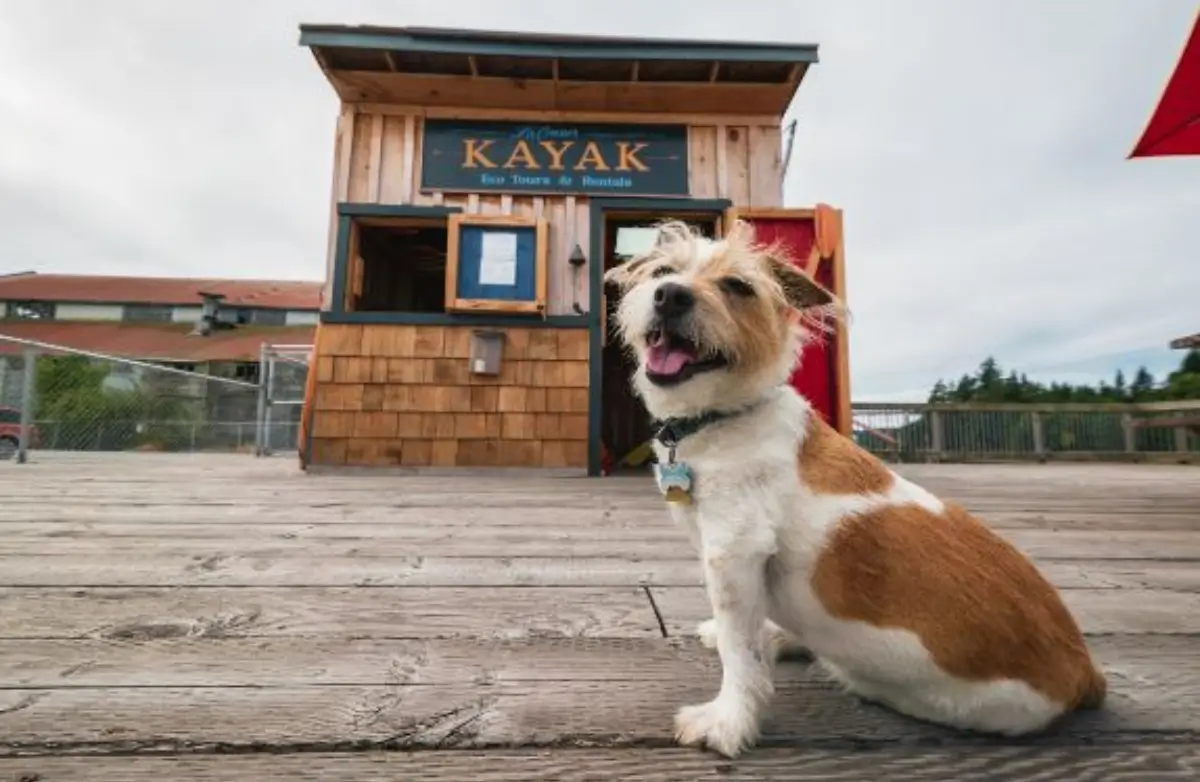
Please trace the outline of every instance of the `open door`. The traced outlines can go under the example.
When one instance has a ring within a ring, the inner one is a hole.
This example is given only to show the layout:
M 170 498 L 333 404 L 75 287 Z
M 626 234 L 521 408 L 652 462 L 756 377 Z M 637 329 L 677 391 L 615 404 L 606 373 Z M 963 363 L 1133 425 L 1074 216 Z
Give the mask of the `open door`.
M 846 298 L 842 232 L 842 211 L 819 204 L 815 209 L 731 209 L 726 212 L 723 228 L 726 233 L 738 219 L 754 226 L 756 239 L 764 243 L 781 242 L 789 248 L 792 260 L 809 275 L 844 302 Z M 835 429 L 850 437 L 851 431 L 847 335 L 844 322 L 839 321 L 835 332 L 805 345 L 798 368 L 792 375 L 791 383 Z

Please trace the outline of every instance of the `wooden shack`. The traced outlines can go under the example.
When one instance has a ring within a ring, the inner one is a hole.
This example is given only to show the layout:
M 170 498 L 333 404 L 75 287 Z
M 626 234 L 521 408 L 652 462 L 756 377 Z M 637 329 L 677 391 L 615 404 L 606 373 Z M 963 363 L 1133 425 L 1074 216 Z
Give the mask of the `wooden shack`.
M 575 468 L 596 475 L 651 436 L 650 420 L 628 384 L 629 366 L 608 331 L 614 291 L 604 291 L 603 272 L 638 249 L 654 223 L 669 217 L 684 219 L 710 234 L 720 235 L 735 217 L 752 222 L 763 239 L 785 239 L 807 271 L 840 296 L 846 296 L 840 211 L 832 208 L 783 209 L 783 115 L 817 54 L 816 46 L 558 36 L 426 29 L 302 25 L 300 36 L 341 100 L 335 138 L 327 275 L 300 445 L 303 465 Z M 793 382 L 835 426 L 847 433 L 850 425 L 846 334 L 842 330 L 810 348 Z

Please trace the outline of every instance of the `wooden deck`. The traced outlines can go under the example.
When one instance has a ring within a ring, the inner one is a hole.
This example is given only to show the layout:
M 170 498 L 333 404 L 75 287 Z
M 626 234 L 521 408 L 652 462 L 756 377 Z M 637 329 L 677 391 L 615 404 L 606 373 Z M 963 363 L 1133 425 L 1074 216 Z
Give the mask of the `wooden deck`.
M 734 762 L 671 744 L 672 715 L 678 706 L 711 698 L 719 683 L 719 662 L 690 635 L 706 611 L 696 558 L 645 480 L 517 477 L 303 476 L 292 459 L 210 455 L 36 455 L 33 465 L 0 464 L 0 781 L 140 780 L 713 780 L 1010 779 L 1183 780 L 1200 776 L 1200 468 L 1108 465 L 906 465 L 900 471 L 978 511 L 1041 563 L 1078 615 L 1110 679 L 1110 701 L 1105 711 L 1078 716 L 1053 735 L 1029 741 L 983 740 L 907 719 L 839 693 L 801 663 L 785 663 L 762 747 Z

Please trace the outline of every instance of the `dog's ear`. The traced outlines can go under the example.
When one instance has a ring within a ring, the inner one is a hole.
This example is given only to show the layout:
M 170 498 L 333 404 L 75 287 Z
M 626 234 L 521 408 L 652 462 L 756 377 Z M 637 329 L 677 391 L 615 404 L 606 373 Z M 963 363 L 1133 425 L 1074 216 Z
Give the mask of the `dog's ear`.
M 781 286 L 787 303 L 798 311 L 804 311 L 837 304 L 837 298 L 827 289 L 794 264 L 788 256 L 772 249 L 766 256 L 771 274 Z
M 604 275 L 603 280 L 605 284 L 612 284 L 623 290 L 629 287 L 637 275 L 638 270 L 642 268 L 650 258 L 644 255 L 631 258 L 607 270 Z

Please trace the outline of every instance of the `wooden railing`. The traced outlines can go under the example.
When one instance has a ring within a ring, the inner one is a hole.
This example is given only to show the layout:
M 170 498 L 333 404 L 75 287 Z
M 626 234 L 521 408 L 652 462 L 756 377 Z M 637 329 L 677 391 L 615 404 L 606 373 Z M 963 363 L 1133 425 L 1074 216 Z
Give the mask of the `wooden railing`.
M 1200 463 L 1200 400 L 1130 404 L 1095 403 L 1036 404 L 1010 403 L 927 404 L 874 402 L 852 404 L 855 441 L 887 460 L 899 461 L 1112 460 Z

